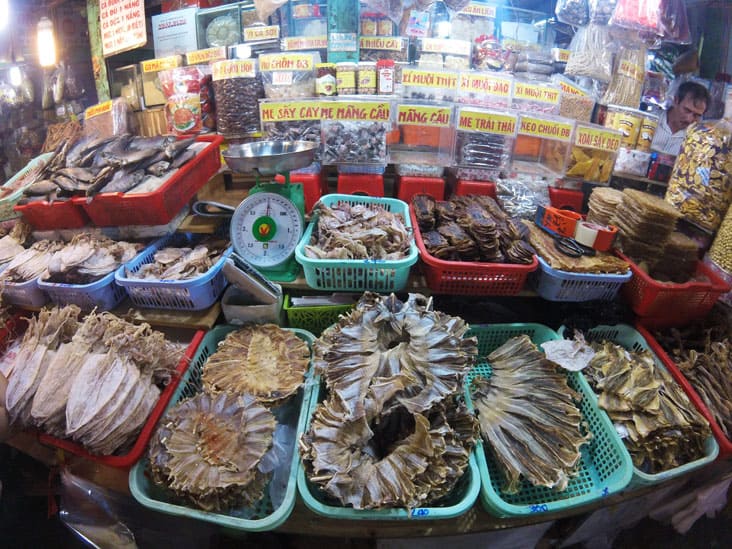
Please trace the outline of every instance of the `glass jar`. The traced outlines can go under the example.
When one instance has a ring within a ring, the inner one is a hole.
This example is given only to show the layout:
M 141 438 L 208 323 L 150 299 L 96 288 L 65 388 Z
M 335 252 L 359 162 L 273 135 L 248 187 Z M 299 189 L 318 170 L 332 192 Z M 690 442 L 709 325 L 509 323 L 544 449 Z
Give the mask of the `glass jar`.
M 357 70 L 357 64 L 352 62 L 342 62 L 336 64 L 336 83 L 338 95 L 351 95 L 356 94 L 357 90 L 356 78 Z
M 334 96 L 336 93 L 337 84 L 336 73 L 336 63 L 318 63 L 316 66 L 316 93 L 320 96 Z
M 376 62 L 362 62 L 358 64 L 358 94 L 365 95 L 363 94 L 370 95 L 376 94 L 377 84 Z

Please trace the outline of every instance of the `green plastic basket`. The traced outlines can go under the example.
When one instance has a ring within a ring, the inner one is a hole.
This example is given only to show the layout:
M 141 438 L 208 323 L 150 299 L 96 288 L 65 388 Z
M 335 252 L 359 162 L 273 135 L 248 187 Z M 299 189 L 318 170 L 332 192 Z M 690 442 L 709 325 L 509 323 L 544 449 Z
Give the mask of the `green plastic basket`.
M 228 513 L 209 512 L 181 505 L 171 492 L 152 483 L 147 473 L 148 465 L 147 458 L 140 460 L 129 472 L 129 487 L 134 498 L 145 507 L 168 514 L 196 519 L 216 524 L 222 527 L 236 530 L 257 532 L 275 529 L 288 518 L 295 504 L 297 466 L 299 462 L 299 454 L 297 442 L 304 427 L 311 395 L 312 385 L 311 374 L 308 372 L 305 384 L 291 400 L 285 413 L 297 410 L 298 415 L 296 439 L 285 496 L 280 506 L 274 509 L 269 496 L 269 490 L 265 489 L 265 495 L 251 508 L 234 509 Z M 179 401 L 193 396 L 202 390 L 201 374 L 203 366 L 211 354 L 216 351 L 218 343 L 230 332 L 240 327 L 222 324 L 207 333 L 193 359 L 191 365 L 170 402 L 168 409 Z M 305 330 L 289 329 L 311 346 L 315 337 Z
M 13 208 L 21 199 L 25 190 L 32 184 L 32 180 L 14 191 L 10 194 L 0 199 L 0 220 L 14 219 L 21 216 L 19 212 L 15 212 Z M 40 165 L 45 164 L 54 153 L 50 152 L 42 154 L 31 160 L 25 167 L 18 171 L 15 175 L 2 185 L 2 188 L 7 188 L 20 178 L 25 176 L 32 170 Z
M 624 324 L 619 324 L 614 326 L 600 325 L 585 333 L 586 341 L 607 340 L 619 345 L 630 351 L 639 352 L 645 350 L 649 351 L 653 356 L 656 367 L 666 370 L 662 362 L 653 352 L 642 335 L 631 326 Z M 632 467 L 633 475 L 630 485 L 632 487 L 639 487 L 663 482 L 703 466 L 715 460 L 719 452 L 719 446 L 713 436 L 709 436 L 705 442 L 705 455 L 701 458 L 678 467 L 654 474 L 644 473 L 634 466 Z M 598 398 L 592 390 L 584 376 L 580 376 L 580 384 L 587 392 L 594 406 L 598 407 Z M 562 337 L 566 328 L 561 326 L 558 332 Z M 623 451 L 630 456 L 624 444 L 622 444 Z M 609 419 L 605 410 L 598 410 L 604 415 Z M 619 435 L 613 430 L 615 437 L 621 440 Z M 690 399 L 688 404 L 693 405 Z
M 579 405 L 583 420 L 593 434 L 592 440 L 581 447 L 581 460 L 577 475 L 571 479 L 566 490 L 560 492 L 544 487 L 538 487 L 523 479 L 518 492 L 510 495 L 502 493 L 503 476 L 497 466 L 495 457 L 484 446 L 483 441 L 476 449 L 477 459 L 481 477 L 481 502 L 488 511 L 502 517 L 520 516 L 564 510 L 583 505 L 620 491 L 628 485 L 632 474 L 632 464 L 629 455 L 615 434 L 612 423 L 587 397 L 588 390 L 581 385 L 581 376 L 568 371 L 568 385 L 583 395 Z M 536 345 L 559 338 L 556 332 L 541 324 L 497 324 L 493 325 L 472 325 L 467 335 L 478 338 L 479 357 L 483 358 L 511 338 L 525 334 L 529 336 Z M 473 405 L 470 395 L 470 383 L 477 374 L 489 378 L 492 372 L 491 366 L 484 360 L 480 360 L 466 378 L 465 390 L 468 406 L 473 410 Z
M 317 224 L 317 217 L 313 217 L 295 251 L 296 261 L 302 265 L 307 285 L 314 289 L 333 291 L 372 291 L 384 293 L 403 289 L 407 284 L 411 267 L 417 262 L 419 254 L 416 244 L 412 241 L 408 254 L 405 258 L 397 260 L 376 260 L 362 259 L 358 260 L 316 259 L 305 256 L 305 246 L 309 244 L 314 230 Z M 407 203 L 399 199 L 340 194 L 330 194 L 320 198 L 320 202 L 330 207 L 343 202 L 353 205 L 362 205 L 369 206 L 377 204 L 394 214 L 401 214 L 407 229 L 412 227 Z
M 338 321 L 340 314 L 347 314 L 350 310 L 354 308 L 355 304 L 324 305 L 316 306 L 292 306 L 289 294 L 285 294 L 283 308 L 286 313 L 288 325 L 293 328 L 297 328 L 304 329 L 319 337 L 323 330 Z
M 477 498 L 480 488 L 480 477 L 474 451 L 470 454 L 468 468 L 451 492 L 432 507 L 422 507 L 409 510 L 402 508 L 370 509 L 362 510 L 343 506 L 329 496 L 318 486 L 311 483 L 307 479 L 303 463 L 299 464 L 297 479 L 298 490 L 306 506 L 315 513 L 329 518 L 355 520 L 386 520 L 425 519 L 429 520 L 454 518 L 468 511 Z M 323 400 L 325 389 L 324 384 L 318 384 L 313 388 L 305 431 L 309 429 L 313 413 L 319 402 Z

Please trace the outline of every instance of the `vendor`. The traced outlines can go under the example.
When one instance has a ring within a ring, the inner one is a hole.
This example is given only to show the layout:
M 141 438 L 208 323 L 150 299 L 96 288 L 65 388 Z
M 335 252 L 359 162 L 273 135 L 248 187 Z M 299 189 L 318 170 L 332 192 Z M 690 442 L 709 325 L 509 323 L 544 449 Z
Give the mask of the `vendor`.
M 675 156 L 679 154 L 685 135 L 687 127 L 693 122 L 699 121 L 702 117 L 710 103 L 710 97 L 706 88 L 698 83 L 690 81 L 680 85 L 674 97 L 673 104 L 661 115 L 651 146 L 652 150 Z

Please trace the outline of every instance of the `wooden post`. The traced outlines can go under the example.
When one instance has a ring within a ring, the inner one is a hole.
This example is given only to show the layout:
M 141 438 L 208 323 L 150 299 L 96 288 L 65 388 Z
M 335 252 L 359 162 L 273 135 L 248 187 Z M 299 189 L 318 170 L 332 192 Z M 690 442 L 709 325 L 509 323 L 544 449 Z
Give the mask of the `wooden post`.
M 99 0 L 86 0 L 89 35 L 91 50 L 91 56 L 93 72 L 98 102 L 103 102 L 110 99 L 110 89 L 106 64 L 103 54 L 99 21 Z

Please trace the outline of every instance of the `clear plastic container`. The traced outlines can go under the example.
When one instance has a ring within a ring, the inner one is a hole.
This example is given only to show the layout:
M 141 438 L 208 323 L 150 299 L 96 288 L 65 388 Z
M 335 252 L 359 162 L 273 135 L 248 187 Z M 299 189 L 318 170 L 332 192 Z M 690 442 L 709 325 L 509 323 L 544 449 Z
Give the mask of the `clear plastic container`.
M 510 75 L 494 72 L 464 71 L 459 74 L 456 102 L 490 108 L 507 108 L 511 106 L 513 87 L 513 79 Z
M 533 81 L 522 79 L 515 79 L 512 98 L 512 108 L 524 112 L 555 115 L 559 113 L 560 89 L 556 84 Z
M 550 177 L 562 177 L 566 171 L 574 130 L 574 120 L 553 116 L 526 113 L 520 115 L 517 135 L 513 151 L 513 167 L 515 171 Z
M 452 105 L 444 103 L 406 102 L 400 102 L 394 105 L 396 127 L 399 132 L 399 140 L 390 146 L 390 159 L 393 164 L 423 164 L 444 166 L 451 165 L 453 160 L 454 118 L 454 110 Z
M 518 116 L 504 111 L 491 110 L 474 107 L 458 106 L 456 116 L 457 120 L 455 146 L 455 164 L 462 169 L 498 170 L 507 169 L 511 163 L 511 157 L 518 125 Z
M 415 61 L 419 67 L 430 68 L 443 68 L 453 70 L 465 70 L 470 68 L 471 64 L 472 45 L 470 41 L 466 40 L 447 39 L 439 38 L 422 38 L 416 40 L 415 53 Z
M 113 69 L 111 77 L 111 94 L 113 98 L 119 97 L 124 98 L 133 110 L 138 111 L 142 109 L 142 82 L 138 65 L 133 64 Z
M 316 74 L 315 67 L 320 61 L 320 53 L 304 52 L 300 53 L 288 53 L 266 54 L 259 56 L 259 67 L 266 98 L 271 99 L 300 98 L 307 98 L 316 96 Z
M 576 123 L 573 142 L 570 152 L 566 175 L 568 177 L 599 183 L 608 183 L 610 179 L 621 142 L 622 134 L 618 131 L 588 123 Z
M 226 5 L 212 8 L 199 10 L 196 14 L 197 42 L 200 48 L 219 47 L 230 46 L 241 42 L 241 26 L 240 9 L 238 5 Z
M 402 95 L 405 99 L 453 102 L 457 96 L 458 72 L 454 71 L 433 70 L 414 67 L 406 67 L 401 70 L 401 78 L 396 80 L 401 84 Z

